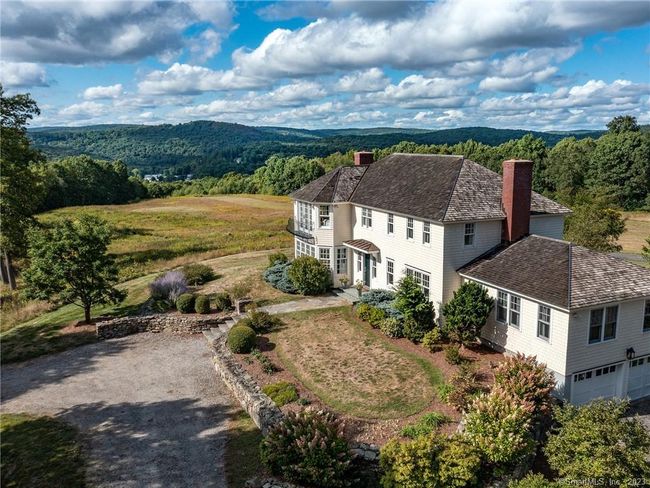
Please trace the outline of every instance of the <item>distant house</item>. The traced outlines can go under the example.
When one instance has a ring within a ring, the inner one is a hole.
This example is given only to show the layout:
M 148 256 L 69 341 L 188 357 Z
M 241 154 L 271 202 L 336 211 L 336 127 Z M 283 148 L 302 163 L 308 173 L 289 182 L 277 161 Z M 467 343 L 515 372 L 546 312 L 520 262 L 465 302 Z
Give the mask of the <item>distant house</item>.
M 482 339 L 494 349 L 536 355 L 557 376 L 558 392 L 573 403 L 583 403 L 597 397 L 627 396 L 634 398 L 650 395 L 650 270 L 561 240 L 567 208 L 532 191 L 532 161 L 509 160 L 503 163 L 503 177 L 461 156 L 394 154 L 374 163 L 372 153 L 355 153 L 355 166 L 338 168 L 293 193 L 294 217 L 288 225 L 295 238 L 295 255 L 313 255 L 331 268 L 335 285 L 344 275 L 353 283 L 360 281 L 368 288 L 391 288 L 404 275 L 413 276 L 438 309 L 449 300 L 464 279 L 484 285 L 495 299 L 494 312 L 482 332 Z

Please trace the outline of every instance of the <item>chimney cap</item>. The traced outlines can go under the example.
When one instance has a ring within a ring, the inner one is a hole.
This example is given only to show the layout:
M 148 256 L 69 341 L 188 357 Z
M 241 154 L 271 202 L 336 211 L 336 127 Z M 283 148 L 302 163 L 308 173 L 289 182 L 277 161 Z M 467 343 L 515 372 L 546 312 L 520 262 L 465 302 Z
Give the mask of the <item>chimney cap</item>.
M 357 166 L 363 166 L 372 164 L 374 161 L 374 153 L 370 151 L 358 151 L 354 153 L 354 164 Z
M 533 162 L 532 160 L 522 159 L 508 159 L 503 161 L 504 165 L 506 163 L 511 163 L 522 164 L 526 163 L 533 164 Z

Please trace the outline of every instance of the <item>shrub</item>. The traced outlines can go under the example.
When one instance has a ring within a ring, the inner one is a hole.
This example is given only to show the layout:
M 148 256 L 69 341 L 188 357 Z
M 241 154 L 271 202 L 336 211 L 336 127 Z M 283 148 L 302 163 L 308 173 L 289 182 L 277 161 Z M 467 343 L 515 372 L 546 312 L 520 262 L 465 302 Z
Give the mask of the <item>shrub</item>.
M 431 434 L 433 432 L 441 425 L 449 421 L 449 419 L 446 415 L 436 412 L 432 412 L 424 415 L 415 423 L 407 426 L 402 429 L 400 433 L 403 437 L 414 438 L 423 435 Z
M 556 383 L 553 374 L 546 369 L 546 365 L 538 363 L 534 356 L 528 356 L 518 353 L 516 355 L 507 357 L 497 365 L 494 371 L 495 377 L 495 388 L 499 388 L 521 399 L 534 405 L 536 414 L 545 414 L 550 410 L 552 403 L 552 392 Z
M 405 320 L 404 319 L 404 315 L 399 311 L 395 307 L 394 302 L 383 302 L 375 307 L 385 312 L 386 317 L 390 317 L 395 318 L 401 321 Z
M 195 296 L 189 293 L 185 293 L 180 295 L 176 301 L 176 307 L 179 312 L 184 313 L 193 313 L 195 310 Z
M 220 312 L 230 310 L 232 307 L 232 302 L 230 296 L 227 292 L 220 292 L 215 295 L 214 300 L 214 306 L 216 310 Z
M 267 356 L 263 355 L 259 349 L 255 348 L 251 351 L 251 355 L 256 358 L 259 362 L 263 371 L 267 374 L 272 374 L 278 371 L 278 369 L 271 361 Z
M 632 486 L 633 479 L 650 479 L 650 466 L 645 458 L 650 450 L 650 435 L 636 418 L 624 418 L 629 405 L 627 401 L 613 400 L 598 400 L 580 407 L 569 404 L 555 409 L 554 415 L 558 425 L 549 437 L 545 450 L 549 464 L 561 477 L 571 479 L 595 479 L 600 478 L 613 481 L 603 483 L 610 486 L 624 480 L 620 486 Z
M 422 436 L 410 441 L 402 442 L 394 438 L 390 441 L 380 450 L 380 465 L 384 473 L 381 479 L 382 488 L 411 488 L 434 487 L 439 485 L 438 474 L 439 468 L 437 460 L 438 456 L 442 450 L 442 439 L 437 436 Z
M 183 267 L 182 271 L 186 278 L 188 285 L 201 285 L 210 281 L 214 280 L 216 276 L 212 268 L 206 265 L 202 264 L 191 264 Z
M 269 255 L 268 260 L 269 258 L 269 267 L 276 266 L 274 265 L 287 263 L 289 259 L 288 258 L 286 254 L 282 252 L 277 252 Z
M 420 341 L 426 332 L 433 328 L 435 315 L 433 305 L 424 294 L 420 287 L 413 277 L 407 276 L 399 281 L 394 303 L 397 310 L 403 314 L 405 322 L 410 321 L 408 327 L 405 323 L 405 336 L 414 341 Z
M 448 440 L 438 458 L 439 468 L 440 486 L 447 487 L 467 487 L 476 485 L 478 481 L 478 475 L 480 471 L 482 459 L 479 451 L 466 441 L 464 437 L 457 435 L 452 437 Z
M 196 313 L 203 314 L 210 314 L 210 300 L 208 296 L 204 295 L 197 295 L 195 302 L 195 309 Z
M 242 354 L 251 352 L 256 343 L 256 335 L 253 329 L 244 325 L 235 325 L 229 332 L 227 338 L 227 344 L 230 350 L 234 353 L 238 353 Z
M 240 300 L 246 298 L 250 293 L 252 288 L 252 284 L 250 279 L 244 279 L 232 285 L 228 290 L 229 295 L 232 301 Z
M 363 294 L 360 300 L 361 303 L 368 304 L 377 307 L 382 304 L 388 303 L 391 304 L 395 299 L 395 292 L 390 290 L 378 289 L 372 289 L 367 292 Z
M 502 391 L 493 391 L 489 394 L 484 394 L 475 399 L 464 416 L 465 426 L 465 434 L 469 442 L 483 453 L 484 458 L 489 462 L 510 465 L 520 461 L 533 452 L 535 443 L 531 433 L 532 405 L 526 404 L 519 399 Z
M 364 303 L 360 303 L 355 307 L 355 312 L 358 318 L 364 321 L 368 321 L 371 311 L 374 307 L 369 304 Z
M 440 327 L 436 327 L 424 335 L 422 339 L 422 345 L 430 351 L 433 352 L 440 350 L 443 339 Z
M 448 363 L 454 365 L 458 365 L 464 362 L 465 358 L 461 355 L 460 351 L 460 347 L 456 344 L 449 344 L 445 349 L 445 358 Z
M 279 318 L 274 317 L 267 312 L 258 310 L 252 310 L 248 315 L 238 323 L 251 327 L 256 333 L 263 333 L 268 332 L 275 328 L 280 322 Z
M 474 282 L 464 282 L 454 293 L 452 299 L 442 307 L 442 313 L 445 317 L 445 329 L 446 335 L 455 340 L 464 344 L 468 344 L 474 342 L 479 335 L 481 329 L 485 324 L 493 307 L 494 301 L 488 294 L 487 290 L 482 286 Z
M 266 269 L 263 275 L 264 280 L 277 289 L 285 293 L 295 294 L 297 291 L 295 287 L 289 278 L 288 271 L 290 267 L 290 263 L 278 263 Z
M 459 411 L 464 411 L 478 394 L 482 392 L 482 388 L 479 382 L 479 375 L 474 366 L 465 363 L 461 365 L 459 370 L 451 379 L 449 385 L 449 390 L 446 395 L 445 401 Z
M 441 383 L 437 388 L 438 396 L 440 400 L 446 403 L 448 403 L 449 396 L 452 392 L 454 389 L 453 385 L 452 385 L 448 383 Z
M 170 305 L 175 306 L 176 301 L 180 296 L 188 290 L 186 279 L 183 273 L 179 271 L 170 271 L 155 279 L 149 286 L 151 297 L 155 300 L 162 300 L 167 301 Z
M 508 488 L 555 488 L 561 486 L 559 482 L 549 481 L 541 474 L 534 474 L 530 473 L 520 480 L 516 480 L 509 483 Z
M 395 318 L 386 318 L 379 323 L 379 328 L 386 336 L 394 338 L 399 338 L 404 337 L 403 325 L 402 322 Z
M 269 396 L 278 407 L 281 407 L 298 399 L 298 393 L 295 385 L 284 381 L 279 382 L 267 385 L 262 388 L 263 393 Z
M 343 434 L 343 424 L 330 413 L 305 410 L 299 413 L 289 412 L 285 418 L 269 429 L 269 434 L 261 441 L 260 454 L 262 464 L 274 474 L 283 476 L 290 481 L 323 487 L 335 488 L 349 486 L 349 475 L 351 467 L 351 452 Z
M 373 328 L 379 328 L 380 324 L 386 317 L 386 313 L 381 309 L 376 307 L 372 307 L 369 313 L 368 322 Z
M 310 256 L 302 256 L 295 259 L 291 264 L 288 270 L 288 276 L 298 292 L 305 295 L 315 295 L 323 293 L 328 290 L 331 285 L 331 274 L 330 269 L 315 258 Z

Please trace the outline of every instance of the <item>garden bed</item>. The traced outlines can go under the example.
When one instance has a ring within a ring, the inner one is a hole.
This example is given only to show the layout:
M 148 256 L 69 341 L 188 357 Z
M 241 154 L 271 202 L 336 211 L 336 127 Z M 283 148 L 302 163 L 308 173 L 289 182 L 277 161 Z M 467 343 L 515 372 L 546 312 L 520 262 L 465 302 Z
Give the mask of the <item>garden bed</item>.
M 399 433 L 402 428 L 417 421 L 425 413 L 438 412 L 450 418 L 451 422 L 442 426 L 442 431 L 453 432 L 460 417 L 458 412 L 438 399 L 437 387 L 457 371 L 458 367 L 446 363 L 443 352 L 431 353 L 421 346 L 404 339 L 390 339 L 355 317 L 350 306 L 280 315 L 283 324 L 273 332 L 258 337 L 258 349 L 280 370 L 271 374 L 264 372 L 260 361 L 250 355 L 236 355 L 237 359 L 261 387 L 285 380 L 296 385 L 300 399 L 282 407 L 283 411 L 298 410 L 309 404 L 334 411 L 344 418 L 350 440 L 381 445 Z M 501 355 L 489 349 L 463 350 L 463 356 L 476 363 L 484 383 L 492 382 L 490 363 L 501 359 Z

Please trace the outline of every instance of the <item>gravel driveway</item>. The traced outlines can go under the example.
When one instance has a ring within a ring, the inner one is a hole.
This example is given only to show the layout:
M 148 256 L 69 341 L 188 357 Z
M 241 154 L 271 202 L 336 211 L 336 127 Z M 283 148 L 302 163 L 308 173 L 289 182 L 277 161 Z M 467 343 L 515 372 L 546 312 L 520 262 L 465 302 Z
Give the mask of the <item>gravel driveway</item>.
M 233 407 L 226 387 L 217 380 L 209 350 L 202 335 L 184 336 L 146 333 L 89 345 L 2 368 L 2 411 L 38 413 L 55 415 L 79 427 L 85 435 L 88 447 L 90 485 L 101 487 L 225 487 L 222 458 L 226 431 L 226 420 Z

